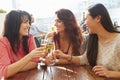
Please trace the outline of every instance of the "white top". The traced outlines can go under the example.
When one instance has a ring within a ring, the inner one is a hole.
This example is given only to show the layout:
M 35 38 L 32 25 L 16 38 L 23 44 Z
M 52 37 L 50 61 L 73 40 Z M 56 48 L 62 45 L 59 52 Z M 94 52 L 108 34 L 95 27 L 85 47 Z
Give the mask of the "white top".
M 97 65 L 101 65 L 107 68 L 107 69 L 114 70 L 120 70 L 120 34 L 118 34 L 113 40 L 104 44 L 103 44 L 99 42 L 98 45 L 98 54 L 97 61 Z M 88 62 L 87 58 L 86 53 L 81 56 L 80 57 L 80 63 L 81 65 L 88 64 Z

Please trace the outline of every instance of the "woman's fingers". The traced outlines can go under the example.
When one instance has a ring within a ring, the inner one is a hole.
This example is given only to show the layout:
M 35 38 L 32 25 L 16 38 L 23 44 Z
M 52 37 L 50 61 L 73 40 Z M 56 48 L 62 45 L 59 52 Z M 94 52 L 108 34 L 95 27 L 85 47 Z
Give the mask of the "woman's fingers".
M 102 71 L 103 70 L 102 67 L 95 67 L 92 69 L 94 72 L 98 71 Z
M 47 55 L 46 50 L 46 48 L 44 47 L 39 47 L 41 48 L 37 48 L 31 51 L 29 55 L 33 58 L 45 57 Z
M 58 56 L 59 54 L 59 50 L 55 50 L 53 53 L 53 57 L 55 58 L 60 56 Z
M 98 71 L 96 72 L 95 73 L 95 74 L 101 76 L 105 76 L 105 72 L 103 71 Z
M 51 57 L 46 57 L 44 62 L 48 65 L 52 63 L 53 63 L 53 58 Z
M 54 56 L 58 58 L 63 58 L 67 55 L 65 54 L 61 51 L 60 50 L 56 50 L 55 52 L 54 50 Z
M 107 77 L 107 74 L 108 70 L 102 66 L 95 66 L 95 68 L 94 66 L 92 70 L 95 72 L 96 75 L 101 76 Z
M 104 68 L 101 66 L 95 66 L 95 68 L 94 66 L 92 70 L 95 72 L 96 71 L 102 70 Z

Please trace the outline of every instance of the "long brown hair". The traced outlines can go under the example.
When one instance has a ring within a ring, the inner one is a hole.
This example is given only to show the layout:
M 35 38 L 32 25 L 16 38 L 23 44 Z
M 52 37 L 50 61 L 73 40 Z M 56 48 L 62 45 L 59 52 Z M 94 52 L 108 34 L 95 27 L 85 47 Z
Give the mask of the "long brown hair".
M 74 15 L 70 10 L 66 9 L 61 9 L 55 12 L 55 13 L 59 19 L 63 22 L 65 29 L 65 33 L 66 35 L 73 47 L 72 46 L 73 55 L 77 56 L 80 55 L 81 51 L 80 49 L 81 49 L 82 40 L 83 40 L 82 34 L 80 28 L 77 23 L 76 19 Z M 56 36 L 57 41 L 60 48 L 59 34 L 59 32 Z

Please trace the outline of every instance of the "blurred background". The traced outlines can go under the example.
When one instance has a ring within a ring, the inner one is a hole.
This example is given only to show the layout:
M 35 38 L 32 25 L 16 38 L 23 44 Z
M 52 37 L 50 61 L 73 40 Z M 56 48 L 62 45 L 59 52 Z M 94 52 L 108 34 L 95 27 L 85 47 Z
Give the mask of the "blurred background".
M 34 24 L 35 24 L 40 27 L 38 28 L 46 32 L 49 32 L 50 31 L 52 26 L 54 26 L 54 18 L 55 14 L 54 14 L 56 10 L 63 8 L 66 8 L 71 10 L 75 15 L 77 19 L 79 24 L 81 24 L 83 20 L 84 16 L 83 12 L 84 13 L 87 10 L 88 6 L 89 6 L 96 3 L 103 3 L 107 8 L 109 12 L 114 25 L 115 25 L 119 26 L 120 24 L 120 0 L 98 0 L 100 1 L 96 0 L 0 0 L 0 10 L 3 10 L 1 11 L 0 12 L 0 34 L 3 28 L 3 26 L 4 16 L 11 10 L 17 9 L 24 10 L 28 12 L 34 16 L 35 20 Z

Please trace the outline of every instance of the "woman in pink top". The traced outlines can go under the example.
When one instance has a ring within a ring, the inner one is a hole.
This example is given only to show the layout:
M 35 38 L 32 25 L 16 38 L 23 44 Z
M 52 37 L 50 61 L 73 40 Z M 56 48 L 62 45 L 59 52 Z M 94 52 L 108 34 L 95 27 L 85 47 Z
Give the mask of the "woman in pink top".
M 45 56 L 44 52 L 42 52 L 40 51 L 45 49 L 43 48 L 36 48 L 36 47 L 33 36 L 29 34 L 30 22 L 30 17 L 29 13 L 25 12 L 26 11 L 16 10 L 12 10 L 14 11 L 9 12 L 6 16 L 4 28 L 3 36 L 4 37 L 0 38 L 0 80 L 2 77 L 6 78 L 11 76 L 19 72 L 24 71 L 38 67 L 37 66 L 37 62 L 39 57 L 43 57 Z

